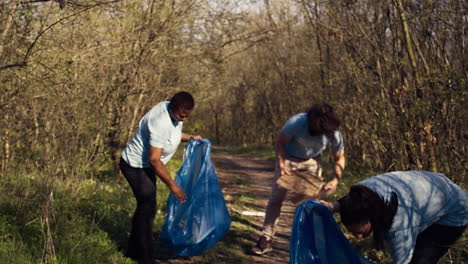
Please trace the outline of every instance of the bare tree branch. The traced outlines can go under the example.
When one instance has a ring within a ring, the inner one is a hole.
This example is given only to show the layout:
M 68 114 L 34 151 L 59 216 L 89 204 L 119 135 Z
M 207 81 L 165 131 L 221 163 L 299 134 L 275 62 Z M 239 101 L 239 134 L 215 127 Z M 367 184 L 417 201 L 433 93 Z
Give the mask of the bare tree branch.
M 89 10 L 93 8 L 101 5 L 115 3 L 115 2 L 119 2 L 121 0 L 112 0 L 114 1 L 98 2 L 96 3 L 98 4 L 86 6 L 81 10 L 77 12 L 70 15 L 64 17 L 47 26 L 47 27 L 40 31 L 29 46 L 23 59 L 21 62 L 14 63 L 2 66 L 0 66 L 0 71 L 3 70 L 11 68 L 20 67 L 26 67 L 34 47 L 43 34 L 44 34 L 58 24 L 59 24 L 71 18 L 88 11 Z M 32 3 L 32 1 L 39 2 L 46 2 L 50 0 L 33 0 L 26 3 Z
M 20 62 L 22 63 L 7 64 L 9 65 L 0 66 L 0 71 L 3 70 L 11 68 L 20 67 L 25 67 L 27 66 L 25 62 Z

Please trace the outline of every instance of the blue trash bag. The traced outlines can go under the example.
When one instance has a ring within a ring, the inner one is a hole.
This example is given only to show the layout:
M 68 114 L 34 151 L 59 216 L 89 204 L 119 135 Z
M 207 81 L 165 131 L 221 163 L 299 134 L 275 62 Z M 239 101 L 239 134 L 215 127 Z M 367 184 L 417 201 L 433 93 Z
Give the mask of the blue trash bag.
M 374 263 L 365 258 L 357 252 L 341 231 L 328 208 L 311 200 L 302 203 L 296 208 L 294 218 L 290 243 L 290 264 L 371 264 Z
M 213 246 L 230 228 L 231 221 L 215 170 L 210 158 L 211 144 L 207 138 L 200 140 L 191 140 L 184 148 L 183 163 L 175 178 L 175 182 L 185 191 L 187 198 L 185 203 L 179 202 L 171 192 L 167 201 L 167 215 L 160 236 L 163 243 L 175 254 L 179 256 L 192 256 L 199 255 Z

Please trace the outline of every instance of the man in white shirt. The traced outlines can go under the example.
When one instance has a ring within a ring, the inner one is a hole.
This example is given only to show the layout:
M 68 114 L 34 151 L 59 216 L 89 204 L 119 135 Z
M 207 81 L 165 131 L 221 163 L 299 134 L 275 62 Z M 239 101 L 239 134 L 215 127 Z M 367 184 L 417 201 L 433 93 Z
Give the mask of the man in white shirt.
M 135 260 L 140 264 L 155 263 L 153 258 L 152 229 L 153 222 L 156 212 L 156 181 L 155 174 L 163 181 L 178 200 L 185 202 L 186 196 L 183 190 L 171 177 L 165 166 L 176 151 L 181 141 L 187 142 L 193 139 L 201 139 L 201 136 L 193 136 L 182 132 L 183 123 L 193 111 L 194 105 L 194 99 L 190 93 L 182 91 L 175 94 L 170 101 L 161 102 L 152 108 L 141 120 L 138 128 L 132 139 L 121 153 L 120 168 L 131 187 L 137 201 L 137 206 L 132 221 L 132 229 L 128 244 L 126 256 Z

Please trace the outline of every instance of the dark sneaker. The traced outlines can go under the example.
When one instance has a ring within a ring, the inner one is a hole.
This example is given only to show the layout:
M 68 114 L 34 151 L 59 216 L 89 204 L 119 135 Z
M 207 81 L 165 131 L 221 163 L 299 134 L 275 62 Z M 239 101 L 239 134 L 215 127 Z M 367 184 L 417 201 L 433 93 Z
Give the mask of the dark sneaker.
M 267 238 L 266 236 L 261 236 L 258 240 L 256 245 L 252 248 L 252 252 L 258 255 L 262 255 L 272 251 L 272 247 L 271 246 L 272 240 Z

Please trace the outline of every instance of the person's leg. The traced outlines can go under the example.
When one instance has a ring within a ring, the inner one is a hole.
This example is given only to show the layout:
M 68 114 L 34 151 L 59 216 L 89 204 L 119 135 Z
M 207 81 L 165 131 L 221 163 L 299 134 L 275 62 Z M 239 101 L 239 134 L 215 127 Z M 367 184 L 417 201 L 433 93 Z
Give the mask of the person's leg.
M 153 263 L 153 252 L 152 229 L 154 219 L 156 211 L 156 195 L 155 176 L 153 170 L 149 168 L 142 169 L 129 166 L 125 161 L 121 160 L 120 167 L 126 179 L 131 187 L 137 201 L 137 207 L 134 213 L 132 221 L 132 228 L 129 240 L 128 241 L 128 249 L 126 255 L 131 258 L 138 260 L 139 263 Z
M 438 261 L 448 250 L 461 236 L 465 230 L 466 226 L 458 227 L 433 224 L 425 230 L 418 235 L 415 247 L 412 258 L 410 264 L 436 264 Z
M 282 205 L 284 200 L 287 193 L 286 189 L 276 184 L 276 180 L 279 178 L 280 174 L 277 164 L 275 167 L 274 182 L 272 187 L 272 191 L 270 195 L 266 210 L 265 215 L 262 234 L 269 239 L 273 239 L 275 234 L 275 230 L 279 220 Z
M 268 203 L 266 210 L 262 234 L 269 239 L 274 239 L 275 229 L 278 223 L 281 211 L 281 208 L 288 191 L 286 188 L 282 187 L 276 183 L 280 176 L 280 172 L 277 164 L 276 163 L 273 183 L 272 190 Z M 288 159 L 284 162 L 286 167 L 290 172 L 297 170 L 304 171 L 308 173 L 311 177 L 315 177 L 321 181 L 321 168 L 320 164 L 317 160 L 313 159 L 305 160 L 298 160 Z
M 271 193 L 269 199 L 265 214 L 264 222 L 262 232 L 262 234 L 257 241 L 256 245 L 252 248 L 252 252 L 256 254 L 261 255 L 270 252 L 272 249 L 271 244 L 275 233 L 275 229 L 279 219 L 281 208 L 283 202 L 287 192 L 286 189 L 278 185 L 276 182 L 280 175 L 277 163 L 275 167 L 274 179 Z

